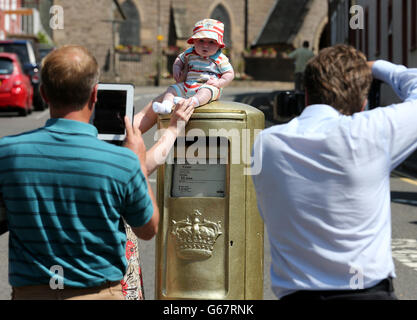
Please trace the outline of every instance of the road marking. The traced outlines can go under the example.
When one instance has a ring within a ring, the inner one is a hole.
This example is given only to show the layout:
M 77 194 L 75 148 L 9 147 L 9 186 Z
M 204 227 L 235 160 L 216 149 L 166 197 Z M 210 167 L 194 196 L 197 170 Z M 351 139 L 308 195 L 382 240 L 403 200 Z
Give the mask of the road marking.
M 37 115 L 36 115 L 35 119 L 38 120 L 39 120 L 43 118 L 49 114 L 49 110 L 47 109 L 45 110 L 41 113 Z
M 400 177 L 402 178 L 399 179 L 410 184 L 417 185 L 417 181 L 407 178 Z
M 400 262 L 408 267 L 413 269 L 413 270 L 417 271 L 417 240 L 413 239 L 392 239 L 392 254 L 394 258 Z
M 403 173 L 401 173 L 397 171 L 394 171 L 392 172 L 393 176 L 397 177 L 402 181 L 413 185 L 417 185 L 417 180 L 414 178 Z

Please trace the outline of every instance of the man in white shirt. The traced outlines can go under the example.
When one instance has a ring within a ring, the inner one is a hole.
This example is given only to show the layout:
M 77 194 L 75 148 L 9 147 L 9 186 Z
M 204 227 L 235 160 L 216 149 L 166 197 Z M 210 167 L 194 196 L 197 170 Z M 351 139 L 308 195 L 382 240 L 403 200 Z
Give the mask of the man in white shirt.
M 417 148 L 417 69 L 409 69 L 385 61 L 367 62 L 365 56 L 354 48 L 344 45 L 338 45 L 323 50 L 309 62 L 305 72 L 306 100 L 307 106 L 300 116 L 286 124 L 273 126 L 263 131 L 255 141 L 254 154 L 262 166 L 261 172 L 253 177 L 260 212 L 265 222 L 270 240 L 272 261 L 271 270 L 272 289 L 278 298 L 291 299 L 396 299 L 393 290 L 392 279 L 395 275 L 391 249 L 390 172 Z M 364 112 L 367 93 L 371 84 L 372 76 L 390 85 L 404 102 Z

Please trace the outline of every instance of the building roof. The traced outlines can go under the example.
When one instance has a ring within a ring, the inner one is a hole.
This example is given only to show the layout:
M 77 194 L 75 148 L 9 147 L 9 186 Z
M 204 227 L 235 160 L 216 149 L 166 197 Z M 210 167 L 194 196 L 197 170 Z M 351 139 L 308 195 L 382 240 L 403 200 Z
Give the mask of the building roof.
M 311 0 L 278 0 L 271 12 L 265 24 L 258 37 L 252 45 L 255 46 L 264 46 L 282 44 L 292 44 L 292 41 L 299 31 L 303 23 L 304 19 L 310 8 Z
M 126 19 L 125 13 L 124 13 L 122 8 L 118 0 L 113 0 L 114 3 L 117 9 L 117 11 L 120 16 L 123 20 L 127 20 Z
M 176 36 L 179 39 L 188 39 L 190 35 L 192 27 L 189 25 L 188 20 L 187 12 L 186 8 L 172 4 L 172 10 Z

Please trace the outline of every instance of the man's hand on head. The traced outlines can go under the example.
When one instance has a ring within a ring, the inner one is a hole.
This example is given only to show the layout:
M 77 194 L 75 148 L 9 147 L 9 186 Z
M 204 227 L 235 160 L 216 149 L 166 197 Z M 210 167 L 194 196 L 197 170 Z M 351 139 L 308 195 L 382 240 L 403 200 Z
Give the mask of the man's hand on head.
M 373 65 L 374 65 L 375 61 L 368 61 L 367 63 L 370 68 L 372 69 Z

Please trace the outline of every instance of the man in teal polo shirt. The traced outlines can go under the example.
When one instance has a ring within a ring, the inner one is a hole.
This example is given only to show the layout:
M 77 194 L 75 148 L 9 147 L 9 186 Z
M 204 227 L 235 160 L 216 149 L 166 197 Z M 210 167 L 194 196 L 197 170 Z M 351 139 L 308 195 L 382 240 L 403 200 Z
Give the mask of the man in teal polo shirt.
M 13 299 L 124 299 L 120 282 L 126 269 L 125 248 L 126 237 L 122 218 L 126 220 L 138 237 L 147 240 L 151 239 L 157 232 L 159 213 L 145 170 L 146 150 L 139 130 L 132 127 L 126 118 L 127 137 L 123 148 L 97 140 L 97 129 L 88 123 L 96 103 L 99 68 L 95 59 L 85 48 L 78 46 L 65 46 L 49 54 L 43 61 L 41 94 L 50 106 L 51 117 L 44 127 L 33 131 L 0 139 L 0 189 L 6 208 L 9 231 L 9 281 L 13 289 Z

